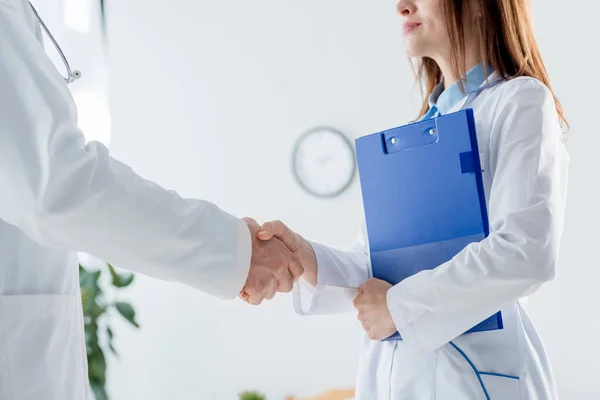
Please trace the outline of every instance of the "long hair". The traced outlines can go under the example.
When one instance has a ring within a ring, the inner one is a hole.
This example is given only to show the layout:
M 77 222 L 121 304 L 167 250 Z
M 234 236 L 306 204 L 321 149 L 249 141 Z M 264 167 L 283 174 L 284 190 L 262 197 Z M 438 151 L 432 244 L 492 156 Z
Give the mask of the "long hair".
M 452 49 L 451 56 L 452 69 L 455 77 L 462 77 L 466 76 L 465 55 L 465 26 L 463 21 L 470 21 L 474 33 L 480 36 L 480 54 L 484 66 L 490 65 L 502 80 L 508 80 L 516 77 L 525 76 L 536 78 L 548 87 L 552 93 L 561 124 L 568 127 L 568 123 L 564 115 L 563 108 L 550 84 L 548 74 L 541 56 L 533 31 L 531 16 L 530 0 L 441 0 L 442 10 L 446 19 L 446 25 Z M 442 80 L 442 71 L 433 59 L 425 57 L 417 60 L 417 76 L 424 98 L 419 117 L 425 115 L 429 108 L 428 99 L 435 88 Z M 462 79 L 457 81 L 463 91 Z M 477 10 L 475 19 L 473 10 Z

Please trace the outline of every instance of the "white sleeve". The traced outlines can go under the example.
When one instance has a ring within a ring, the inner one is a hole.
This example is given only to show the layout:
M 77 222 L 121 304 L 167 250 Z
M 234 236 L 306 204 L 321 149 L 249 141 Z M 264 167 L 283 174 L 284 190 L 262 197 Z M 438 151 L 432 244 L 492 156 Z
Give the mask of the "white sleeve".
M 295 311 L 301 315 L 322 314 L 334 314 L 354 311 L 353 301 L 357 294 L 357 288 L 370 278 L 370 262 L 366 247 L 363 233 L 362 232 L 356 246 L 357 251 L 342 251 L 312 242 L 310 243 L 316 255 L 318 267 L 317 272 L 317 287 L 315 288 L 307 282 L 302 279 L 296 282 L 293 292 Z
M 45 54 L 32 29 L 27 26 L 26 21 L 9 2 L 0 2 L 0 219 L 20 229 L 40 244 L 73 251 L 87 252 L 121 267 L 163 279 L 184 283 L 221 298 L 234 298 L 245 282 L 250 264 L 251 238 L 245 223 L 204 201 L 184 199 L 178 195 L 140 177 L 128 167 L 112 158 L 105 146 L 94 142 L 87 145 L 77 125 L 76 108 L 63 79 Z
M 401 282 L 388 292 L 388 308 L 405 342 L 427 351 L 440 347 L 495 313 L 508 304 L 532 293 L 544 282 L 553 279 L 563 224 L 569 158 L 561 139 L 561 130 L 552 94 L 543 84 L 531 78 L 518 78 L 503 85 L 498 94 L 499 101 L 492 127 L 490 146 L 490 171 L 493 176 L 489 203 L 490 235 L 483 241 L 469 245 L 450 261 L 432 270 L 423 271 Z

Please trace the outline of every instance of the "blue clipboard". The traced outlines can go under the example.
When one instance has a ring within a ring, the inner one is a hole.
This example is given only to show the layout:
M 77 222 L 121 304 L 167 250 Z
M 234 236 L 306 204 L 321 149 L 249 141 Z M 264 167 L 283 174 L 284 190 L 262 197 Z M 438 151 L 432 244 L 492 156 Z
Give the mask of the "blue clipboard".
M 471 242 L 479 242 L 489 235 L 489 226 L 474 118 L 472 109 L 465 109 L 460 111 L 362 137 L 356 140 L 357 159 L 364 207 L 373 273 L 373 277 L 395 284 L 420 271 L 434 268 L 450 260 Z M 471 328 L 467 333 L 499 329 L 503 328 L 501 311 Z M 386 340 L 399 340 L 401 336 L 397 333 Z

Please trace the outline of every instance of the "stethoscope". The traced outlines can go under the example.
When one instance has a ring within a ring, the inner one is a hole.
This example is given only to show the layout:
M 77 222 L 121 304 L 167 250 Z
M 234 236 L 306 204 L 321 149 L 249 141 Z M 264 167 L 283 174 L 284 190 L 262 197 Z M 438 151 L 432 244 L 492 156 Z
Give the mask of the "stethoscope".
M 37 11 L 30 1 L 29 4 L 34 14 L 44 31 L 47 35 L 51 41 L 58 52 L 66 68 L 68 77 L 64 78 L 67 84 L 70 84 L 77 80 L 81 78 L 82 75 L 80 71 L 76 70 L 72 70 L 68 61 L 62 50 L 53 36 L 39 15 Z

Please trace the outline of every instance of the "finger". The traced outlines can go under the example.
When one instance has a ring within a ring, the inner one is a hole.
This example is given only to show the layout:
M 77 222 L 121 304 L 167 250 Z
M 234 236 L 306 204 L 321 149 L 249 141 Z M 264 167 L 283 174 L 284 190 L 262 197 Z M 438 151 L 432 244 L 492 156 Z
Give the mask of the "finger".
M 264 295 L 265 299 L 269 300 L 273 299 L 277 291 L 278 285 L 278 283 L 276 279 L 272 279 L 266 287 L 265 286 Z
M 296 234 L 287 227 L 283 222 L 277 220 L 263 224 L 259 233 L 259 237 L 262 235 L 269 235 L 278 237 L 288 248 L 292 252 L 299 250 L 299 245 L 298 240 Z
M 257 237 L 259 240 L 266 241 L 270 240 L 275 236 L 274 234 L 269 228 L 265 228 L 266 223 L 260 227 L 260 230 L 258 234 L 257 233 Z
M 257 294 L 255 295 L 250 295 L 248 298 L 247 302 L 252 305 L 260 305 L 264 299 L 264 296 L 261 294 Z
M 293 284 L 295 281 L 289 271 L 285 268 L 284 267 L 278 275 L 277 288 L 277 292 L 288 293 L 293 289 Z
M 360 311 L 360 310 L 362 307 L 362 297 L 363 295 L 359 293 L 359 295 L 357 295 L 353 301 L 353 304 L 356 309 Z
M 272 273 L 267 272 L 261 269 L 258 269 L 250 273 L 250 274 L 243 289 L 242 295 L 245 301 L 251 304 L 260 304 L 266 293 L 266 289 L 269 285 L 270 281 L 274 281 L 274 277 Z
M 271 300 L 275 297 L 276 293 L 276 290 L 272 290 L 274 291 L 270 291 L 265 295 L 264 299 L 267 300 Z

